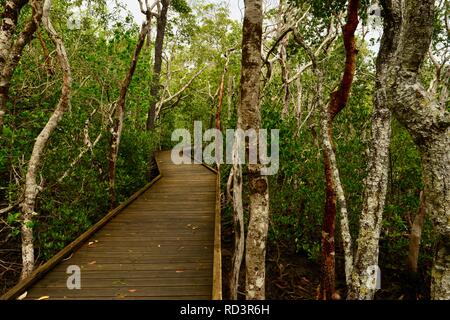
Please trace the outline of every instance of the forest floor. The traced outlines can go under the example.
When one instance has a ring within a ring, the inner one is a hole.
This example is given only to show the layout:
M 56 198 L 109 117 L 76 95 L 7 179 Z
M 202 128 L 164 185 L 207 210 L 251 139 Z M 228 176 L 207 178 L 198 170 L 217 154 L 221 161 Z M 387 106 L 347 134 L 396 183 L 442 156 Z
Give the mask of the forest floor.
M 316 300 L 320 280 L 320 264 L 295 251 L 294 248 L 285 244 L 274 244 L 269 242 L 266 260 L 266 298 L 272 300 Z M 399 257 L 380 257 L 380 266 L 382 270 L 382 289 L 378 290 L 375 296 L 375 300 L 430 300 L 429 285 L 429 276 L 426 271 L 422 270 L 416 279 L 412 279 L 404 269 L 398 265 Z M 231 223 L 222 223 L 222 265 L 223 271 L 222 276 L 223 296 L 224 300 L 229 300 L 229 281 L 230 275 L 234 236 Z M 346 294 L 346 287 L 344 275 L 344 267 L 343 254 L 339 254 L 342 248 L 337 247 L 336 271 L 337 275 L 336 284 L 337 293 L 345 300 Z M 245 299 L 245 260 L 241 265 L 240 281 L 241 286 L 238 292 L 238 299 Z
M 274 245 L 269 243 L 266 259 L 266 298 L 272 300 L 314 300 L 316 297 L 316 293 L 320 277 L 320 268 L 318 264 L 298 254 L 293 250 L 287 246 L 281 245 Z M 222 275 L 223 299 L 228 300 L 230 295 L 229 292 L 229 281 L 231 269 L 234 236 L 231 224 L 222 224 Z M 241 267 L 240 282 L 243 285 L 238 292 L 238 299 L 244 299 L 245 271 L 245 262 L 244 260 Z

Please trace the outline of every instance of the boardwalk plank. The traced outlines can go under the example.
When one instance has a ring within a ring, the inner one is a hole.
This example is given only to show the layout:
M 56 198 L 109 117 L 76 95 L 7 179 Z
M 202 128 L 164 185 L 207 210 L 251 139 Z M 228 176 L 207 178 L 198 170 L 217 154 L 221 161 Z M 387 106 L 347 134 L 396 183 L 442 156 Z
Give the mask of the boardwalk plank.
M 67 259 L 62 261 L 29 289 L 27 299 L 35 299 L 41 296 L 48 296 L 52 299 L 211 299 L 212 287 L 214 236 L 214 226 L 216 198 L 215 186 L 216 180 L 215 174 L 201 165 L 185 165 L 177 166 L 171 163 L 170 152 L 161 152 L 156 155 L 162 178 L 119 213 Z M 82 290 L 68 290 L 66 286 L 67 277 L 66 270 L 70 265 L 77 265 L 81 267 Z

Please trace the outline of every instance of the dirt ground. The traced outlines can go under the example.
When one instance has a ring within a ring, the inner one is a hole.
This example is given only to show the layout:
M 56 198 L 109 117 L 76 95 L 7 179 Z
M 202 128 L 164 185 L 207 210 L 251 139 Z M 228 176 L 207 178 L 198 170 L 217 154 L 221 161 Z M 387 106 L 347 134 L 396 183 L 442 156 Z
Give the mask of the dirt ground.
M 266 258 L 266 298 L 272 300 L 308 300 L 315 299 L 317 287 L 319 283 L 319 265 L 297 254 L 291 249 L 286 246 L 280 245 L 269 245 Z M 230 225 L 222 225 L 222 274 L 223 296 L 224 300 L 228 300 L 230 296 L 228 279 L 231 271 L 231 261 L 232 257 L 234 236 Z M 243 261 L 240 276 L 240 282 L 242 285 L 238 292 L 238 299 L 245 299 L 244 291 L 245 277 L 245 261 Z
M 316 300 L 320 279 L 320 265 L 297 253 L 289 246 L 281 244 L 275 245 L 269 243 L 266 261 L 266 299 L 275 300 Z M 430 299 L 429 287 L 430 285 L 429 266 L 419 274 L 416 278 L 412 278 L 400 265 L 397 257 L 380 257 L 380 267 L 382 271 L 382 289 L 377 291 L 374 300 L 426 300 Z M 234 236 L 231 225 L 222 224 L 222 262 L 223 272 L 222 276 L 224 301 L 229 299 L 229 285 L 228 280 L 230 275 Z M 344 276 L 344 262 L 342 258 L 342 248 L 337 247 L 336 272 L 336 291 L 344 300 L 346 296 L 346 286 Z M 240 277 L 240 286 L 237 299 L 245 299 L 245 261 L 243 261 Z M 392 268 L 393 264 L 399 268 Z

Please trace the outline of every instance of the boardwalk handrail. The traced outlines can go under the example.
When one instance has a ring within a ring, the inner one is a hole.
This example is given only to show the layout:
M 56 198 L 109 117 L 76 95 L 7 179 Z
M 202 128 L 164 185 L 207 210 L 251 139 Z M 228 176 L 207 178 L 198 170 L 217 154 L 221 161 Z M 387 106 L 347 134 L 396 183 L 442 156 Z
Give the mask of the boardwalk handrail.
M 93 235 L 107 223 L 130 204 L 146 191 L 162 177 L 158 167 L 159 175 L 141 189 L 139 190 L 124 202 L 110 212 L 95 224 L 80 236 L 45 263 L 39 267 L 28 277 L 20 282 L 0 297 L 0 300 L 11 300 L 17 298 L 31 286 L 39 280 L 61 261 L 79 248 Z

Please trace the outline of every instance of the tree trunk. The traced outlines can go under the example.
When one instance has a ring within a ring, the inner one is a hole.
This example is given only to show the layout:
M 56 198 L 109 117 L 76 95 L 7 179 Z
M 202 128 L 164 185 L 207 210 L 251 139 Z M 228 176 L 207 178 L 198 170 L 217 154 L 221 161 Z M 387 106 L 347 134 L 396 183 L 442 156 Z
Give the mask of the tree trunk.
M 156 107 L 160 97 L 160 86 L 161 88 L 160 80 L 162 65 L 162 59 L 165 34 L 166 30 L 167 18 L 167 14 L 170 3 L 170 0 L 161 0 L 162 7 L 158 18 L 157 19 L 157 30 L 155 42 L 155 50 L 153 72 L 150 90 L 150 105 L 147 120 L 147 130 L 149 131 L 153 129 L 155 125 L 156 117 Z
M 303 109 L 302 111 L 303 97 L 303 87 L 300 76 L 295 80 L 295 84 L 297 89 L 297 94 L 295 108 L 295 115 L 297 123 L 297 127 L 299 128 L 297 134 L 299 134 L 301 129 L 302 115 Z
M 230 122 L 232 114 L 233 114 L 233 105 L 234 85 L 234 76 L 233 76 L 230 74 L 228 78 L 227 89 L 227 121 Z
M 15 30 L 20 9 L 25 5 L 26 1 L 15 0 L 17 1 L 7 1 L 3 15 L 2 25 L 0 32 L 0 135 L 3 131 L 3 118 L 6 112 L 7 103 L 10 84 L 11 79 L 17 65 L 21 58 L 24 47 L 31 41 L 41 19 L 42 15 L 43 0 L 31 0 L 30 3 L 33 9 L 32 16 L 14 42 L 12 38 Z
M 390 23 L 396 27 L 391 29 L 385 20 L 385 33 L 387 37 L 398 39 L 396 45 L 391 48 L 394 58 L 386 64 L 387 75 L 385 81 L 381 84 L 389 102 L 389 107 L 395 116 L 406 128 L 419 148 L 422 160 L 426 214 L 432 219 L 438 242 L 438 249 L 433 264 L 431 295 L 433 299 L 450 299 L 450 115 L 446 108 L 445 104 L 441 104 L 426 91 L 418 79 L 420 68 L 428 52 L 433 34 L 434 22 L 434 0 L 412 0 L 405 2 L 398 0 L 385 0 L 382 4 L 387 18 L 396 17 Z
M 361 214 L 359 231 L 351 281 L 349 288 L 348 299 L 373 300 L 376 290 L 376 275 L 370 272 L 370 268 L 378 266 L 379 241 L 388 182 L 389 161 L 389 148 L 391 137 L 391 112 L 388 107 L 389 102 L 386 94 L 384 84 L 388 73 L 387 66 L 394 58 L 393 51 L 398 44 L 398 27 L 396 22 L 400 18 L 392 14 L 392 10 L 385 11 L 384 27 L 385 31 L 382 36 L 380 49 L 377 60 L 377 65 L 374 101 L 374 110 L 372 120 L 372 128 L 371 147 L 368 162 L 368 174 L 365 181 L 365 189 L 363 201 L 363 208 Z
M 423 173 L 425 185 L 425 193 L 426 214 L 431 216 L 437 236 L 437 249 L 432 270 L 431 291 L 431 295 L 432 299 L 441 300 L 450 300 L 450 128 L 447 124 L 447 128 L 422 150 L 422 159 Z
M 121 137 L 123 129 L 123 125 L 125 113 L 126 96 L 137 65 L 138 59 L 148 33 L 151 23 L 148 21 L 142 26 L 140 34 L 128 72 L 122 84 L 119 97 L 116 103 L 116 113 L 111 133 L 112 134 L 111 138 L 109 156 L 109 187 L 110 207 L 112 208 L 116 206 L 117 202 L 115 188 L 116 167 Z
M 57 106 L 47 123 L 37 138 L 29 161 L 26 177 L 24 199 L 21 205 L 22 209 L 22 259 L 23 267 L 21 277 L 23 279 L 29 276 L 32 272 L 34 268 L 33 228 L 32 224 L 35 213 L 35 205 L 36 199 L 39 189 L 36 180 L 39 168 L 42 162 L 43 153 L 50 137 L 58 125 L 68 107 L 70 97 L 72 77 L 70 67 L 64 43 L 53 27 L 49 17 L 49 13 L 51 6 L 51 0 L 46 0 L 43 9 L 41 5 L 38 9 L 39 3 L 35 3 L 36 10 L 43 10 L 42 19 L 45 28 L 56 48 L 58 61 L 63 72 L 63 83 L 61 96 Z
M 284 119 L 289 115 L 291 98 L 289 78 L 289 71 L 287 63 L 287 55 L 286 48 L 288 44 L 289 40 L 289 36 L 285 36 L 280 42 L 279 57 L 281 68 L 281 74 L 283 85 L 283 105 L 281 117 Z
M 237 300 L 238 296 L 239 280 L 240 271 L 244 253 L 245 238 L 244 229 L 244 220 L 242 198 L 242 166 L 238 158 L 239 156 L 239 145 L 241 142 L 236 134 L 233 149 L 233 165 L 232 170 L 233 192 L 233 221 L 235 241 L 234 244 L 234 252 L 232 260 L 232 265 L 230 279 L 230 299 Z
M 221 130 L 221 116 L 223 108 L 223 101 L 225 89 L 225 76 L 226 76 L 228 72 L 228 68 L 230 60 L 230 56 L 232 52 L 236 49 L 234 48 L 227 50 L 225 54 L 225 61 L 222 75 L 218 90 L 218 106 L 216 111 L 215 124 L 215 128 L 219 130 Z M 230 91 L 229 87 L 228 90 Z
M 16 29 L 19 15 L 22 8 L 28 1 L 26 0 L 7 0 L 4 7 L 4 10 L 1 17 L 0 36 L 0 69 L 2 69 L 8 57 L 10 48 L 13 41 L 13 37 Z
M 266 176 L 262 176 L 260 171 L 262 167 L 260 164 L 248 164 L 250 212 L 250 218 L 246 243 L 246 299 L 265 299 L 265 265 L 266 245 L 269 217 L 269 200 L 268 181 Z M 262 30 L 263 15 L 262 8 L 262 0 L 246 0 L 245 5 L 245 11 L 243 27 L 241 83 L 241 100 L 238 113 L 241 121 L 240 127 L 244 130 L 255 128 L 257 135 L 261 125 L 260 104 L 260 85 Z
M 345 255 L 345 267 L 347 282 L 352 268 L 353 254 L 347 214 L 347 207 L 336 161 L 332 135 L 334 119 L 338 114 L 346 105 L 348 101 L 356 68 L 356 58 L 357 54 L 355 34 L 359 22 L 358 17 L 359 0 L 349 0 L 347 22 L 343 29 L 344 44 L 346 52 L 346 57 L 344 73 L 338 90 L 332 93 L 328 108 L 324 107 L 321 116 L 322 141 L 324 160 L 324 166 L 326 181 L 326 200 L 324 217 L 322 231 L 322 281 L 320 286 L 319 299 L 333 299 L 338 298 L 335 294 L 335 253 L 334 239 L 335 227 L 336 207 L 338 199 L 341 210 L 341 226 Z

